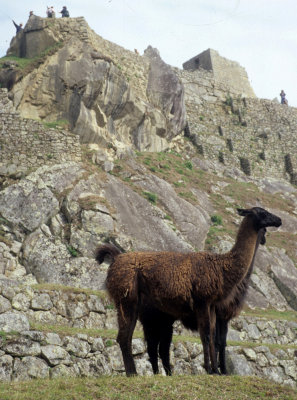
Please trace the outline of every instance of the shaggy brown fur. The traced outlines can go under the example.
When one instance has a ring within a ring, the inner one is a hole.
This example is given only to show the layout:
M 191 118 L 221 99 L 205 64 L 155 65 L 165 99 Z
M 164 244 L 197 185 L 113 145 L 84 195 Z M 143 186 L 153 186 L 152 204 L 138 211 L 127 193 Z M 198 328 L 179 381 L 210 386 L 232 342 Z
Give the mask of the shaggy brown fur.
M 115 303 L 118 313 L 119 330 L 117 339 L 120 345 L 127 375 L 137 374 L 132 354 L 132 337 L 143 299 L 150 297 L 154 308 L 174 319 L 182 319 L 195 313 L 204 351 L 204 366 L 208 373 L 212 372 L 218 373 L 214 342 L 215 314 L 215 304 L 229 296 L 234 286 L 238 284 L 245 278 L 254 255 L 259 230 L 266 226 L 281 226 L 281 219 L 263 209 L 256 207 L 248 210 L 238 210 L 240 215 L 245 217 L 240 225 L 236 241 L 230 252 L 220 255 L 203 252 L 193 253 L 161 252 L 136 252 L 116 255 L 111 246 L 106 245 L 98 249 L 96 258 L 99 262 L 105 254 L 113 253 L 114 261 L 109 268 L 106 282 L 108 291 Z M 209 357 L 211 361 L 211 368 L 209 362 Z

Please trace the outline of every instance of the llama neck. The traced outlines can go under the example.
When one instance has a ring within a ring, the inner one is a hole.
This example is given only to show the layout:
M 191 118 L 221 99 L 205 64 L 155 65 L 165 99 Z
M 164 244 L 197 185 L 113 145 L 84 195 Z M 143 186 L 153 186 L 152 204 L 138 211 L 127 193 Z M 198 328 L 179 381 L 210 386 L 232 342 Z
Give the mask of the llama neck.
M 248 281 L 253 271 L 254 263 L 256 255 L 258 248 L 263 236 L 263 234 L 262 230 L 258 232 L 257 239 L 256 243 L 255 248 L 254 254 L 249 268 L 245 277 Z
M 241 282 L 245 277 L 248 272 L 254 257 L 257 242 L 258 232 L 254 229 L 253 222 L 251 218 L 245 217 L 240 226 L 234 246 L 228 254 L 228 256 L 231 262 L 224 268 L 224 294 L 227 295 L 230 293 L 234 286 Z

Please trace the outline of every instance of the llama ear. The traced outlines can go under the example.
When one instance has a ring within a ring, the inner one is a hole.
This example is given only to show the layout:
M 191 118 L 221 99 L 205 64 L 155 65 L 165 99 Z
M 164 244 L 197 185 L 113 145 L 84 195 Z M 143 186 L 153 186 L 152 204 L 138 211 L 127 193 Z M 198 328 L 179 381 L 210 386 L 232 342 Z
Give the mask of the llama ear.
M 237 208 L 237 211 L 240 216 L 246 216 L 250 214 L 252 212 L 248 209 L 243 209 Z

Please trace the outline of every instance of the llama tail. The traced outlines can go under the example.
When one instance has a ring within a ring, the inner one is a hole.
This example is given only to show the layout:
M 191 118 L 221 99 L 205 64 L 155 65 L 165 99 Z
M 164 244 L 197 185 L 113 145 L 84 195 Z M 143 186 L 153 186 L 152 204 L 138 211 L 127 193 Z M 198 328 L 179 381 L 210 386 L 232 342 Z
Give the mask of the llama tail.
M 110 244 L 106 244 L 98 247 L 95 252 L 95 257 L 96 261 L 100 264 L 104 261 L 105 257 L 108 256 L 112 259 L 112 261 L 120 254 L 122 253 L 120 249 L 119 249 L 115 246 Z

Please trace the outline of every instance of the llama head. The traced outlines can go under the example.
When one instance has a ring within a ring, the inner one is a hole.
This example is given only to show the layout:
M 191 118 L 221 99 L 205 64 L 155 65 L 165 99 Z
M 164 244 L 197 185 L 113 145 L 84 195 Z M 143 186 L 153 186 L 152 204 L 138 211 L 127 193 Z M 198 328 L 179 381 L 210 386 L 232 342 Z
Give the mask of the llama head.
M 277 227 L 281 226 L 282 222 L 280 218 L 277 216 L 260 207 L 252 207 L 254 208 L 246 209 L 237 209 L 239 215 L 246 217 L 252 218 L 254 226 L 254 227 L 258 232 L 261 228 L 272 227 Z

